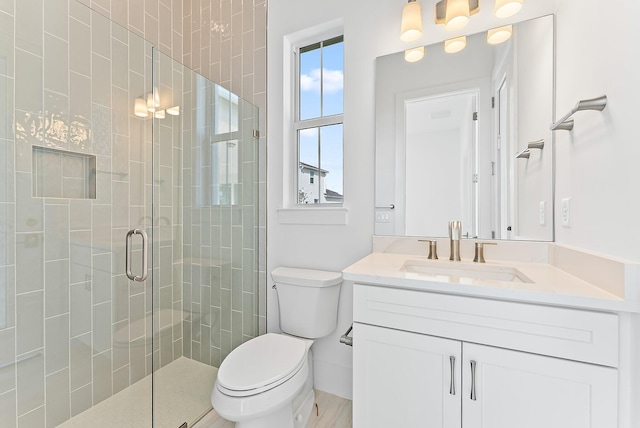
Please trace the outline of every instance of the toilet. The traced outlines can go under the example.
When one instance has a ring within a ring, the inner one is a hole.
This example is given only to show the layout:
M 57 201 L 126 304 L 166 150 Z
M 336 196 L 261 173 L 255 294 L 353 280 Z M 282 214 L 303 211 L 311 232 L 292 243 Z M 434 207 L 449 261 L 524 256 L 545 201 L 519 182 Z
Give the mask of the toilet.
M 313 361 L 311 347 L 315 339 L 329 335 L 336 329 L 339 294 L 342 277 L 341 273 L 297 268 L 279 267 L 271 272 L 278 300 L 281 334 L 269 333 L 259 336 L 240 345 L 227 356 L 220 366 L 211 399 L 212 404 L 217 413 L 227 420 L 236 422 L 236 428 L 301 428 L 306 426 L 315 400 L 313 388 Z

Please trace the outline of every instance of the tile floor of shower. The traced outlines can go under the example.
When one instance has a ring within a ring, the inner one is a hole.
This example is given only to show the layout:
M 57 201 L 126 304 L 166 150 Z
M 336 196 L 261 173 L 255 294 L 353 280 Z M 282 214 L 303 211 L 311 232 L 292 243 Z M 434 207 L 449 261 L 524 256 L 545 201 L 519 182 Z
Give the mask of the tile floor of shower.
M 199 421 L 191 428 L 233 428 L 235 424 L 220 417 L 214 410 L 210 410 L 210 396 L 217 373 L 216 368 L 185 357 L 181 357 L 157 371 L 154 381 L 155 395 L 155 426 L 159 428 L 177 428 L 185 422 Z M 58 428 L 78 428 L 91 426 L 93 428 L 129 428 L 151 426 L 151 375 L 143 379 L 86 411 L 61 424 Z M 317 412 L 312 412 L 307 428 L 346 428 L 352 426 L 352 418 L 351 401 L 316 389 Z

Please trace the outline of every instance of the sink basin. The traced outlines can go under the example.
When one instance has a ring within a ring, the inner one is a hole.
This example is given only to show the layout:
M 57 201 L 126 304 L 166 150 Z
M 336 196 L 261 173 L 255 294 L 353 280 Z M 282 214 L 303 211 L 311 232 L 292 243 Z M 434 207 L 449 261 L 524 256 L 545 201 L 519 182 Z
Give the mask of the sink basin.
M 435 278 L 439 277 L 458 278 L 464 278 L 482 280 L 493 280 L 511 282 L 533 283 L 530 279 L 517 269 L 509 266 L 500 266 L 477 264 L 457 264 L 456 262 L 421 260 L 407 260 L 401 268 L 402 271 Z

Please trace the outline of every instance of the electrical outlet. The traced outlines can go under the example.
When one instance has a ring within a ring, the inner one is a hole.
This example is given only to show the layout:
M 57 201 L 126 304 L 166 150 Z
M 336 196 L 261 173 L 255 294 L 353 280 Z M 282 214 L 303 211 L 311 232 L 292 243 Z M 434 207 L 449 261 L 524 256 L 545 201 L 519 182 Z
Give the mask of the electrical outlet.
M 570 227 L 571 225 L 571 198 L 563 198 L 561 201 L 561 220 L 562 226 L 566 227 Z
M 540 226 L 544 226 L 545 224 L 545 201 L 540 201 L 539 204 L 539 224 Z

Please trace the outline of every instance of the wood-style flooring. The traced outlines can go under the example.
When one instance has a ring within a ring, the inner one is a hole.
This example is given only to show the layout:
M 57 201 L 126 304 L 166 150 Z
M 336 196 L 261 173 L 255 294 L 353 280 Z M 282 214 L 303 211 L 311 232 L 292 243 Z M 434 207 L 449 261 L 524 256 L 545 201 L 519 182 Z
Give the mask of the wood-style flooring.
M 318 413 L 314 408 L 306 428 L 348 428 L 352 427 L 352 405 L 351 401 L 322 391 L 316 390 L 316 402 L 318 406 Z M 190 428 L 233 428 L 235 424 L 224 419 L 213 410 Z

